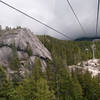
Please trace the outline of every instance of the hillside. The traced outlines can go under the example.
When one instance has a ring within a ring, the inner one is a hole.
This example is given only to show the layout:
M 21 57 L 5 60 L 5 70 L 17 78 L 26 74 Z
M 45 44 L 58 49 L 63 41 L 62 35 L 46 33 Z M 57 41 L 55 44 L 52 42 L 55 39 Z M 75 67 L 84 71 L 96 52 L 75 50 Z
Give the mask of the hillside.
M 16 29 L 10 29 L 1 31 L 0 42 L 0 64 L 2 67 L 3 65 L 6 70 L 9 76 L 10 75 L 12 74 L 13 77 L 14 73 L 19 72 L 23 77 L 25 76 L 25 72 L 28 72 L 30 74 L 32 69 L 33 69 L 35 61 L 35 58 L 39 58 L 41 62 L 42 67 L 42 71 L 45 71 L 46 70 L 45 66 L 46 68 L 46 59 L 52 60 L 50 52 L 48 51 L 35 35 L 28 29 L 23 28 L 20 28 Z M 27 69 L 26 67 L 27 65 Z
M 92 47 L 91 47 L 93 43 L 91 42 L 93 41 L 86 40 L 88 41 L 84 40 L 78 41 L 73 41 L 59 40 L 55 38 L 48 36 L 40 36 L 40 39 L 45 46 L 50 50 L 52 55 L 56 55 L 53 57 L 59 57 L 63 60 L 62 61 L 65 65 L 65 66 L 69 67 L 70 70 L 80 69 L 84 71 L 83 72 L 87 70 L 91 73 L 92 73 L 92 76 L 95 76 L 100 74 L 100 70 L 99 72 L 100 66 L 99 61 L 100 57 L 99 50 L 100 50 L 100 46 L 99 45 L 100 41 L 97 41 L 95 42 L 96 44 L 95 57 L 99 59 L 92 59 L 92 55 L 93 57 L 92 52 L 93 54 L 92 49 Z
M 83 38 L 79 38 L 74 41 L 92 41 L 95 40 L 93 41 L 98 40 L 100 41 L 100 37 L 81 37 Z
M 99 68 L 100 63 L 99 61 L 100 55 L 99 51 L 100 51 L 99 41 L 96 42 L 95 58 L 96 57 L 97 59 L 98 57 L 97 62 L 88 59 L 92 59 L 92 51 L 91 47 L 92 43 L 91 41 L 80 41 L 82 42 L 75 41 L 71 41 L 61 40 L 48 36 L 35 36 L 30 30 L 21 28 L 10 29 L 6 28 L 8 29 L 2 30 L 0 32 L 1 36 L 0 37 L 0 86 L 0 100 L 100 100 L 100 79 L 98 74 L 94 75 L 94 76 L 87 70 L 84 72 L 78 68 L 79 66 L 81 67 L 83 61 L 83 65 L 87 66 L 87 61 L 90 69 L 91 69 L 91 66 L 96 67 L 97 64 Z M 13 75 L 9 73 L 8 72 L 7 68 L 11 70 L 13 70 Z M 71 71 L 68 69 L 72 68 L 72 70 Z M 76 66 L 77 68 L 76 68 L 72 66 Z
M 41 41 L 45 46 L 46 47 L 47 47 L 49 51 L 50 51 L 52 55 L 59 57 L 62 59 L 63 59 L 64 63 L 66 63 L 68 65 L 76 64 L 82 61 L 86 61 L 87 60 L 92 59 L 93 55 L 92 54 L 92 50 L 91 45 L 92 47 L 93 43 L 92 41 L 74 41 L 60 40 L 53 38 L 49 36 L 39 36 L 39 37 Z M 99 59 L 100 57 L 100 52 L 99 54 L 100 49 L 100 45 L 99 47 L 100 41 L 96 41 L 95 44 L 96 44 L 95 57 Z

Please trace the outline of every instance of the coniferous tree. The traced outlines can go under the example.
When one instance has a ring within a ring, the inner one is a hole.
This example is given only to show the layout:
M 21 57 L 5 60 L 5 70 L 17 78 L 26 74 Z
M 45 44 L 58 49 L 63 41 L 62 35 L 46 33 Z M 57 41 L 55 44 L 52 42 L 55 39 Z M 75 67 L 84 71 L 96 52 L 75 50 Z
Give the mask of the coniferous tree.
M 18 70 L 19 66 L 20 68 L 20 63 L 17 53 L 17 47 L 16 49 L 15 44 L 13 44 L 12 47 L 12 55 L 10 65 L 11 69 Z

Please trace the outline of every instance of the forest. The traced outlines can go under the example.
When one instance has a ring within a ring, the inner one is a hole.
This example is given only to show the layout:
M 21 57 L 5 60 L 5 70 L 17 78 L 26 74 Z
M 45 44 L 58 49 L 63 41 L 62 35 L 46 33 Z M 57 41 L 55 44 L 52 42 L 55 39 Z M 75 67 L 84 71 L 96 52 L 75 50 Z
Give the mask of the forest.
M 47 63 L 46 73 L 41 71 L 41 66 L 39 58 L 38 57 L 35 61 L 35 65 L 32 71 L 32 75 L 31 76 L 27 76 L 27 72 L 24 79 L 23 80 L 19 74 L 20 73 L 15 73 L 15 74 L 12 79 L 8 79 L 8 77 L 5 70 L 3 66 L 0 66 L 0 100 L 100 100 L 100 81 L 98 76 L 93 77 L 90 75 L 92 74 L 87 71 L 84 73 L 78 70 L 74 71 L 73 70 L 70 74 L 68 67 L 70 65 L 76 64 L 79 62 L 83 61 L 87 61 L 88 59 L 92 59 L 92 51 L 91 47 L 93 43 L 94 42 L 88 41 L 73 41 L 61 40 L 47 36 L 43 35 L 45 36 L 38 36 L 41 41 L 45 46 L 51 53 L 53 61 L 48 60 L 46 61 Z M 96 43 L 95 57 L 99 59 L 100 57 L 100 42 L 96 40 L 95 45 Z M 15 55 L 13 60 L 13 68 L 15 65 L 15 68 L 19 64 L 18 60 Z

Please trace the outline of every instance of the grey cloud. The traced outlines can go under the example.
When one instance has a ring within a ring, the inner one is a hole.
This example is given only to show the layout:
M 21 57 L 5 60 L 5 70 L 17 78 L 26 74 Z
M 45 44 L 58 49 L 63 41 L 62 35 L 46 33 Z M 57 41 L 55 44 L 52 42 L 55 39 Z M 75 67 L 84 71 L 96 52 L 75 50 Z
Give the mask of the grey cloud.
M 83 37 L 88 36 L 94 36 L 95 32 L 96 16 L 97 3 L 96 0 L 69 0 L 73 7 L 81 22 L 85 29 L 88 34 L 82 32 L 82 31 L 69 6 L 66 2 L 66 0 L 4 0 L 4 1 L 21 10 L 38 19 L 44 22 L 58 30 L 73 38 Z M 4 27 L 8 25 L 9 26 L 15 27 L 18 26 L 27 27 L 31 29 L 35 34 L 48 34 L 52 36 L 60 38 L 64 38 L 64 37 L 57 33 L 49 29 L 30 19 L 6 6 L 0 3 L 0 24 Z M 100 32 L 100 28 L 98 31 Z

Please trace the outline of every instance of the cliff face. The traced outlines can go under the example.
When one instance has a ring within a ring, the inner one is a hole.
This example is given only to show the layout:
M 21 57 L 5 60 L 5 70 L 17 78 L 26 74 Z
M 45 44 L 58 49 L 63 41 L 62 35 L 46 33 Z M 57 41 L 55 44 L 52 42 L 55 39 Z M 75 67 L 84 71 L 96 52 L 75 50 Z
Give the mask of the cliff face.
M 24 64 L 27 63 L 28 63 L 31 68 L 32 68 L 33 65 L 34 67 L 34 62 L 36 57 L 40 57 L 39 58 L 41 62 L 43 72 L 44 71 L 45 71 L 46 64 L 45 60 L 47 59 L 52 60 L 50 52 L 48 51 L 40 41 L 30 30 L 26 29 L 15 29 L 11 30 L 3 32 L 1 36 L 0 37 L 0 65 L 2 65 L 6 67 L 8 72 L 10 73 L 14 73 L 13 72 L 10 68 L 9 63 L 10 65 L 10 60 L 12 56 L 13 49 L 12 49 L 14 45 L 16 48 L 18 57 L 21 63 L 22 63 L 21 68 L 21 69 L 24 68 Z M 29 49 L 31 53 L 29 56 L 28 51 Z

